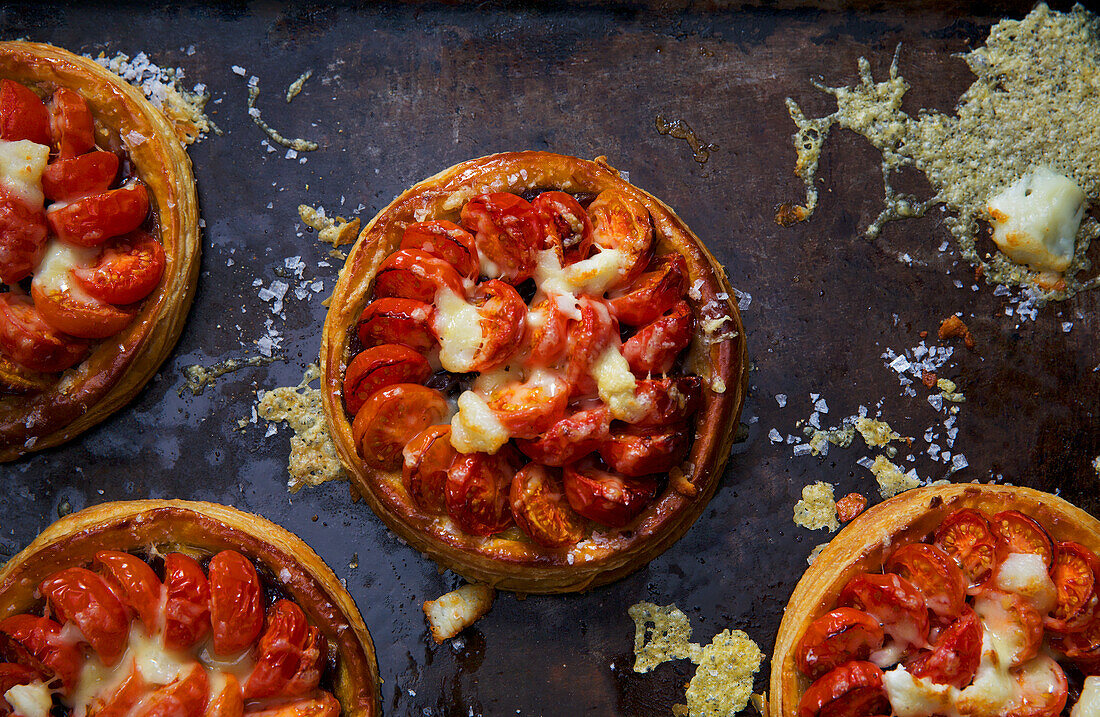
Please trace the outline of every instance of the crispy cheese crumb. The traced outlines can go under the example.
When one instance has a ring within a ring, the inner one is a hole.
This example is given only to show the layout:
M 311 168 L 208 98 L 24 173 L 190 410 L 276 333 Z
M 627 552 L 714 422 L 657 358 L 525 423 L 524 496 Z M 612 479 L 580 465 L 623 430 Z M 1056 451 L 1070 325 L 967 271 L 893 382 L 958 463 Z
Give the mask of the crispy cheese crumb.
M 1100 477 L 1100 456 L 1097 456 L 1092 463 L 1092 466 L 1097 474 L 1098 477 Z
M 914 472 L 902 473 L 898 467 L 883 456 L 877 456 L 870 469 L 878 482 L 880 494 L 884 500 L 906 491 L 917 487 L 922 483 Z
M 425 601 L 422 607 L 433 639 L 439 644 L 458 635 L 461 631 L 470 626 L 488 612 L 496 595 L 492 587 L 481 584 L 467 584 L 432 601 Z
M 893 440 L 902 440 L 902 437 L 898 434 L 884 421 L 864 417 L 856 420 L 855 426 L 868 447 L 877 448 L 885 446 Z
M 319 240 L 332 245 L 334 250 L 339 246 L 353 243 L 358 235 L 360 227 L 360 218 L 353 218 L 350 222 L 342 217 L 328 217 L 323 207 L 313 207 L 303 204 L 298 206 L 298 214 L 304 224 L 317 231 Z
M 634 652 L 635 656 L 634 671 L 640 673 L 646 673 L 663 663 L 675 659 L 695 659 L 701 649 L 690 642 L 692 631 L 688 617 L 675 605 L 661 606 L 647 602 L 640 602 L 628 608 L 628 614 L 635 623 Z
M 815 530 L 826 528 L 830 531 L 835 531 L 839 528 L 839 524 L 833 485 L 819 481 L 811 485 L 805 486 L 802 490 L 802 499 L 797 502 L 794 508 L 794 520 L 795 524 L 808 529 Z
M 249 367 L 254 367 L 271 363 L 281 357 L 273 356 L 256 356 L 245 358 L 232 358 L 221 361 L 209 366 L 205 366 L 198 364 L 186 366 L 182 370 L 187 380 L 184 386 L 179 389 L 178 393 L 182 395 L 184 391 L 188 391 L 195 396 L 201 395 L 207 386 L 213 385 L 216 380 L 222 376 Z
M 268 124 L 261 116 L 260 110 L 255 106 L 259 95 L 258 81 L 249 83 L 248 90 L 247 107 L 249 116 L 256 125 L 273 141 L 295 152 L 313 151 L 319 149 L 319 143 L 301 138 L 287 138 Z

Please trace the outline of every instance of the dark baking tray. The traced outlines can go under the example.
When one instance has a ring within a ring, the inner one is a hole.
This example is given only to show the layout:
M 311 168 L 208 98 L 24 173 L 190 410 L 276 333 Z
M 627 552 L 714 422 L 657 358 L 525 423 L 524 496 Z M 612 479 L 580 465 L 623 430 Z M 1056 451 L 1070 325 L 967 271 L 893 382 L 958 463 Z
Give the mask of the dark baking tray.
M 794 527 L 790 514 L 803 485 L 822 479 L 875 497 L 874 480 L 854 462 L 867 451 L 835 450 L 826 458 L 792 457 L 790 448 L 767 441 L 772 426 L 786 435 L 810 412 L 809 393 L 825 395 L 835 419 L 882 399 L 890 423 L 911 436 L 936 419 L 922 399 L 906 399 L 879 354 L 914 345 L 950 313 L 961 312 L 978 337 L 978 352 L 957 351 L 954 371 L 969 399 L 960 416 L 958 444 L 971 464 L 957 480 L 1003 479 L 1060 492 L 1096 514 L 1100 503 L 1089 461 L 1100 453 L 1097 292 L 1042 310 L 1037 321 L 1018 324 L 990 289 L 957 291 L 952 279 L 971 283 L 970 270 L 933 251 L 947 233 L 936 217 L 889 226 L 875 242 L 860 235 L 879 210 L 881 181 L 875 153 L 851 133 L 837 131 L 822 156 L 822 204 L 813 220 L 785 230 L 771 220 L 777 203 L 801 199 L 784 98 L 793 96 L 815 115 L 831 109 L 809 82 L 852 83 L 861 54 L 881 76 L 900 41 L 902 73 L 913 83 L 906 106 L 949 110 L 972 78 L 957 54 L 981 43 L 996 18 L 1025 15 L 1031 4 L 843 5 L 826 9 L 771 4 L 738 8 L 687 5 L 447 6 L 434 5 L 286 6 L 274 4 L 6 4 L 0 8 L 0 35 L 46 41 L 83 53 L 145 52 L 160 65 L 184 67 L 190 82 L 205 82 L 217 101 L 208 108 L 223 131 L 191 147 L 206 226 L 201 280 L 194 309 L 175 353 L 132 404 L 70 444 L 0 467 L 0 559 L 13 554 L 63 511 L 104 501 L 145 497 L 179 497 L 226 502 L 264 515 L 300 534 L 345 579 L 374 636 L 382 676 L 384 708 L 389 715 L 668 714 L 692 674 L 689 662 L 667 664 L 644 676 L 631 672 L 633 629 L 626 607 L 640 600 L 679 604 L 703 644 L 724 627 L 745 629 L 768 652 L 784 606 L 812 547 L 828 536 Z M 492 152 L 530 148 L 591 157 L 604 154 L 634 182 L 672 205 L 726 266 L 732 284 L 753 296 L 744 316 L 753 368 L 745 415 L 749 437 L 735 449 L 717 494 L 689 533 L 662 557 L 617 584 L 564 598 L 499 596 L 491 612 L 454 643 L 436 647 L 428 636 L 419 605 L 460 583 L 399 541 L 340 482 L 287 494 L 288 432 L 264 438 L 264 424 L 236 430 L 262 389 L 298 383 L 305 363 L 314 359 L 336 269 L 317 268 L 327 249 L 308 233 L 296 237 L 298 203 L 319 204 L 345 215 L 362 203 L 364 221 L 410 184 L 458 161 Z M 279 328 L 285 361 L 226 375 L 200 395 L 181 394 L 183 366 L 251 355 L 271 313 L 251 283 L 270 284 L 289 256 L 300 256 L 326 289 L 306 302 L 289 298 Z M 303 164 L 266 151 L 245 110 L 246 80 L 230 71 L 234 64 L 259 77 L 264 117 L 285 134 L 322 142 Z M 687 143 L 656 132 L 655 116 L 687 121 L 703 141 L 718 145 L 705 164 L 695 162 Z M 288 84 L 310 67 L 315 74 L 292 105 L 282 99 Z M 927 265 L 907 267 L 892 258 L 899 249 L 920 255 Z

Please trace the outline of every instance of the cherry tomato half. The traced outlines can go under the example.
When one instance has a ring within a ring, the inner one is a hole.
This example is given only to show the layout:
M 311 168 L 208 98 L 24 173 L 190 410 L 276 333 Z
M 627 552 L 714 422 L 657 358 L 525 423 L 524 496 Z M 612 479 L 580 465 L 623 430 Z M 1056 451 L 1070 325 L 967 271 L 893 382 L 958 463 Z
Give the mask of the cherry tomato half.
M 439 258 L 452 265 L 460 275 L 470 279 L 476 279 L 480 268 L 477 250 L 473 236 L 463 228 L 449 221 L 436 220 L 415 223 L 408 226 L 403 233 L 400 249 L 418 249 Z
M 524 366 L 530 368 L 554 366 L 566 351 L 567 345 L 567 331 L 568 319 L 559 302 L 568 300 L 558 295 L 550 295 L 528 309 L 526 316 L 526 324 L 525 339 L 527 346 L 525 353 Z
M 46 323 L 29 297 L 8 292 L 0 295 L 0 350 L 14 362 L 33 371 L 53 372 L 65 370 L 79 362 L 87 353 L 89 345 L 86 341 L 64 335 Z
M 567 501 L 578 514 L 603 525 L 615 528 L 624 527 L 639 515 L 656 496 L 657 484 L 653 478 L 630 478 L 604 470 L 589 458 L 565 467 L 563 477 Z
M 82 567 L 71 567 L 51 575 L 39 585 L 39 591 L 48 600 L 53 612 L 61 622 L 71 622 L 77 626 L 81 633 L 106 665 L 112 665 L 119 659 L 127 644 L 129 632 L 129 620 L 124 606 L 102 577 Z
M 961 571 L 953 559 L 937 546 L 924 543 L 911 543 L 896 549 L 885 564 L 885 571 L 901 576 L 913 584 L 922 594 L 929 609 L 942 619 L 953 620 L 960 615 L 965 605 L 966 585 Z
M 0 185 L 0 282 L 13 284 L 31 275 L 43 255 L 48 231 L 45 214 L 41 207 L 36 208 L 30 207 Z
M 89 707 L 88 714 L 98 717 L 127 717 L 130 712 L 147 693 L 150 688 L 133 661 L 127 676 L 116 687 L 96 696 Z
M 689 304 L 681 300 L 665 315 L 642 328 L 623 345 L 623 353 L 631 369 L 636 375 L 643 376 L 666 373 L 671 370 L 678 356 L 690 343 L 693 335 L 695 320 Z
M 351 361 L 346 370 L 343 391 L 348 413 L 356 414 L 369 397 L 380 388 L 391 385 L 405 383 L 419 384 L 424 382 L 431 374 L 431 368 L 426 358 L 415 350 L 406 346 L 395 344 L 384 344 L 363 350 Z
M 117 238 L 104 247 L 93 267 L 75 267 L 72 272 L 74 279 L 87 293 L 105 303 L 123 305 L 140 302 L 153 292 L 159 284 L 166 265 L 165 251 L 159 241 L 147 232 L 137 231 L 125 236 Z
M 3 78 L 0 82 L 0 139 L 8 141 L 28 140 L 48 146 L 51 144 L 49 113 L 41 99 L 31 90 L 18 82 Z
M 1037 554 L 1043 557 L 1045 563 L 1049 571 L 1053 561 L 1053 545 L 1050 538 L 1040 524 L 1018 511 L 1004 511 L 993 516 L 989 522 L 990 528 L 997 541 L 999 555 L 1004 556 L 1015 553 Z
M 329 693 L 323 691 L 316 697 L 308 698 L 265 709 L 253 710 L 248 713 L 250 717 L 338 717 L 341 713 L 342 708 L 338 700 Z
M 481 283 L 472 291 L 471 301 L 479 310 L 482 341 L 473 358 L 471 370 L 485 372 L 504 364 L 521 348 L 526 327 L 527 305 L 513 287 L 505 282 L 491 279 Z
M 440 423 L 447 414 L 447 402 L 439 391 L 417 384 L 406 383 L 387 386 L 373 393 L 355 415 L 352 427 L 353 439 L 364 462 L 373 467 L 388 470 L 395 470 L 401 465 L 403 447 L 415 436 L 429 426 Z
M 503 448 L 493 455 L 483 453 L 459 454 L 449 468 L 446 486 L 446 504 L 449 515 L 465 532 L 475 535 L 487 536 L 503 531 L 511 525 L 513 520 L 509 504 L 509 488 L 522 463 L 521 456 L 507 443 Z
M 1062 668 L 1052 659 L 1045 655 L 1040 655 L 1013 671 L 1013 675 L 1019 687 L 1019 695 L 1015 705 L 1008 711 L 1007 717 L 1054 717 L 1063 713 L 1068 697 L 1068 682 Z
M 892 713 L 883 686 L 883 673 L 876 665 L 865 661 L 853 661 L 837 667 L 816 680 L 804 693 L 798 707 L 798 717 L 857 717 Z
M 850 661 L 867 659 L 872 652 L 881 648 L 885 638 L 884 632 L 879 622 L 865 612 L 851 608 L 842 607 L 825 614 L 811 622 L 795 649 L 795 661 L 802 673 L 814 679 Z
M 1078 632 L 1067 634 L 1051 634 L 1050 639 L 1051 645 L 1080 667 L 1085 674 L 1100 674 L 1100 618 L 1094 617 L 1084 629 Z
M 512 482 L 510 490 L 511 511 L 519 528 L 537 543 L 549 548 L 556 549 L 576 544 L 584 536 L 584 522 L 573 510 L 565 497 L 560 471 L 535 463 L 530 463 L 518 472 Z
M 282 695 L 293 697 L 312 693 L 318 686 L 324 667 L 324 660 L 327 650 L 327 642 L 316 626 L 310 626 L 307 635 L 296 672 L 287 682 L 281 690 Z
M 564 379 L 552 372 L 537 371 L 525 382 L 514 381 L 495 388 L 486 403 L 512 437 L 524 439 L 536 439 L 563 417 L 568 403 L 570 386 Z
M 599 446 L 599 453 L 611 469 L 624 475 L 634 477 L 667 472 L 686 458 L 691 445 L 691 435 L 686 425 L 680 424 L 659 429 L 628 426 L 621 429 L 612 430 L 611 435 Z
M 208 688 L 209 682 L 207 673 L 203 666 L 195 662 L 174 681 L 157 689 L 140 702 L 131 713 L 132 717 L 203 717 L 208 699 Z
M 259 640 L 257 661 L 254 670 L 245 681 L 243 691 L 245 700 L 259 699 L 279 695 L 289 681 L 297 673 L 309 632 L 309 626 L 304 613 L 298 605 L 288 600 L 280 599 L 268 609 L 266 626 Z
M 166 591 L 164 641 L 166 647 L 178 650 L 187 650 L 204 638 L 210 630 L 210 617 L 209 606 L 210 592 L 208 582 L 200 566 L 193 558 L 179 553 L 172 553 L 165 556 L 164 563 L 165 580 L 164 585 Z
M 218 553 L 211 559 L 208 570 L 210 620 L 212 628 L 214 652 L 218 655 L 230 655 L 252 645 L 262 630 L 264 617 L 263 592 L 256 569 L 250 560 L 236 551 L 227 550 Z
M 114 153 L 106 151 L 94 151 L 79 156 L 56 160 L 48 164 L 42 175 L 42 183 L 45 196 L 52 201 L 59 201 L 106 191 L 114 181 L 118 173 L 119 159 Z
M 1011 666 L 1019 665 L 1035 656 L 1038 652 L 1043 640 L 1044 629 L 1042 616 L 1030 603 L 1020 596 L 1015 594 L 987 588 L 975 598 L 974 610 L 991 632 L 999 637 L 1001 646 L 998 654 L 1009 651 L 1008 660 Z
M 398 344 L 407 346 L 419 352 L 426 352 L 437 344 L 432 328 L 435 308 L 431 304 L 411 299 L 388 297 L 374 300 L 365 307 L 360 317 L 357 330 L 360 341 L 365 348 L 386 344 Z
M 444 512 L 446 496 L 445 491 L 448 472 L 458 454 L 450 443 L 451 425 L 442 424 L 430 426 L 413 437 L 403 449 L 403 469 L 402 474 L 404 486 L 415 504 L 424 511 L 437 514 Z
M 600 445 L 609 435 L 611 418 L 608 408 L 602 404 L 597 407 L 578 411 L 558 421 L 546 429 L 542 436 L 535 440 L 517 440 L 516 445 L 526 455 L 536 462 L 546 465 L 560 467 L 573 462 L 598 449 Z
M 51 229 L 60 239 L 74 245 L 90 247 L 98 246 L 108 239 L 134 231 L 144 222 L 149 210 L 148 192 L 142 182 L 134 182 L 125 186 L 50 206 L 46 213 L 46 219 Z
M 84 97 L 74 90 L 63 87 L 55 91 L 48 104 L 49 121 L 53 143 L 62 159 L 72 157 L 85 153 L 95 146 L 93 118 Z
M 946 684 L 962 689 L 972 682 L 979 666 L 981 659 L 983 632 L 982 623 L 974 612 L 968 609 L 939 635 L 931 650 L 920 654 L 905 667 L 915 677 L 928 679 L 937 684 Z
M 433 302 L 438 291 L 446 288 L 460 296 L 466 296 L 461 277 L 451 264 L 419 249 L 401 249 L 387 257 L 382 263 L 375 278 L 374 294 L 375 298 L 397 297 L 411 299 L 427 303 Z
M 837 510 L 839 521 L 846 523 L 852 520 L 860 514 L 867 506 L 867 499 L 864 495 L 854 492 L 846 495 L 837 501 Z
M 71 690 L 76 684 L 82 667 L 85 661 L 81 650 L 74 642 L 60 639 L 62 625 L 52 619 L 24 614 L 19 614 L 0 620 L 0 631 L 11 637 L 30 653 L 40 664 L 50 670 L 60 678 L 66 690 Z M 26 665 L 33 668 L 37 665 Z
M 601 248 L 621 251 L 630 258 L 625 273 L 627 279 L 643 272 L 649 261 L 653 236 L 652 220 L 647 209 L 641 203 L 617 189 L 609 189 L 602 192 L 592 201 L 587 210 L 593 226 L 592 237 L 594 244 Z
M 936 530 L 934 542 L 959 564 L 968 583 L 968 593 L 975 594 L 983 583 L 991 576 L 996 565 L 996 542 L 985 516 L 978 511 L 971 509 L 961 509 L 948 516 Z
M 637 379 L 635 395 L 638 403 L 646 408 L 633 425 L 640 427 L 659 427 L 682 423 L 702 407 L 702 380 L 696 376 L 679 376 L 654 379 Z
M 547 191 L 539 194 L 532 203 L 540 220 L 544 240 L 541 248 L 559 247 L 559 258 L 566 257 L 570 260 L 587 258 L 592 242 L 592 224 L 587 212 L 572 195 L 559 191 Z
M 845 586 L 839 596 L 838 605 L 852 607 L 862 610 L 876 618 L 882 625 L 885 633 L 903 646 L 922 647 L 928 644 L 929 626 L 928 610 L 921 592 L 909 581 L 895 574 L 862 573 L 852 578 Z
M 232 673 L 224 673 L 224 683 L 222 689 L 211 701 L 206 710 L 204 717 L 243 717 L 244 709 L 243 690 L 237 678 Z
M 485 275 L 491 278 L 498 278 L 511 284 L 518 284 L 531 276 L 535 267 L 536 251 L 541 245 L 541 228 L 538 215 L 530 203 L 516 195 L 509 193 L 490 193 L 474 197 L 461 209 L 461 224 L 474 235 L 478 254 Z
M 130 554 L 118 551 L 101 551 L 95 555 L 95 563 L 105 571 L 105 578 L 125 605 L 134 611 L 150 633 L 156 632 L 160 622 L 160 603 L 163 586 L 153 570 L 144 560 Z
M 1053 631 L 1068 633 L 1084 629 L 1092 619 L 1097 606 L 1096 575 L 1100 570 L 1100 562 L 1092 551 L 1078 543 L 1066 541 L 1055 544 L 1053 562 L 1049 573 L 1055 585 L 1057 596 L 1056 606 L 1046 620 L 1046 626 Z
M 578 304 L 580 319 L 569 321 L 567 331 L 568 362 L 566 368 L 566 379 L 573 387 L 572 396 L 596 394 L 596 386 L 591 374 L 592 367 L 602 353 L 609 348 L 618 344 L 619 336 L 619 326 L 606 302 L 588 297 L 580 297 Z
M 57 331 L 80 338 L 93 339 L 103 339 L 118 333 L 130 325 L 136 314 L 136 309 L 132 308 L 123 309 L 94 299 L 89 303 L 78 299 L 71 290 L 52 291 L 35 279 L 32 283 L 31 296 L 35 307 L 42 319 Z
M 672 308 L 685 294 L 687 287 L 687 267 L 685 258 L 676 252 L 659 256 L 654 262 L 654 266 L 628 283 L 616 289 L 609 294 L 609 302 L 619 321 L 630 326 L 644 326 L 656 320 Z

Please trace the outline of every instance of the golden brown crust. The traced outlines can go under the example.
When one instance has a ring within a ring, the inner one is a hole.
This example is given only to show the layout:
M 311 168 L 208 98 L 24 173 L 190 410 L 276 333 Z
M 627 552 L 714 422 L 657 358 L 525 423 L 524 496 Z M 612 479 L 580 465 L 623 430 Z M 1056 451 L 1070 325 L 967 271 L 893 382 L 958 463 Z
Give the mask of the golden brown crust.
M 900 545 L 921 540 L 934 531 L 950 513 L 963 508 L 975 508 L 991 514 L 1010 509 L 1020 511 L 1042 524 L 1055 540 L 1068 540 L 1081 543 L 1094 551 L 1100 551 L 1100 521 L 1057 496 L 1023 487 L 973 484 L 953 484 L 911 490 L 871 508 L 843 529 L 820 554 L 798 583 L 784 613 L 773 652 L 769 702 L 770 717 L 792 717 L 797 714 L 798 703 L 809 682 L 795 667 L 794 648 L 812 621 L 834 607 L 844 586 L 857 573 L 881 570 L 884 561 L 892 550 Z
M 129 401 L 151 378 L 176 343 L 191 304 L 197 282 L 200 248 L 197 200 L 191 164 L 169 121 L 135 88 L 91 60 L 49 45 L 25 42 L 0 42 L 0 77 L 15 80 L 46 93 L 63 86 L 77 91 L 86 99 L 97 124 L 97 142 L 114 150 L 124 150 L 133 162 L 135 173 L 146 185 L 158 225 L 156 233 L 166 253 L 166 267 L 160 286 L 144 301 L 140 313 L 126 330 L 98 344 L 92 354 L 44 392 L 0 399 L 0 461 L 10 461 L 23 454 L 62 443 L 99 422 Z
M 691 526 L 715 491 L 730 450 L 747 383 L 744 331 L 731 289 L 718 262 L 670 208 L 651 195 L 624 181 L 602 158 L 592 161 L 543 152 L 514 152 L 488 156 L 458 164 L 410 188 L 379 213 L 362 231 L 341 273 L 326 321 L 321 348 L 325 412 L 342 461 L 369 506 L 402 538 L 443 565 L 463 575 L 503 589 L 537 593 L 578 591 L 616 580 L 661 554 Z M 697 418 L 697 437 L 685 465 L 685 473 L 697 491 L 666 489 L 629 528 L 584 541 L 571 551 L 552 551 L 538 547 L 515 529 L 494 537 L 480 538 L 463 534 L 445 517 L 424 514 L 410 501 L 398 474 L 369 469 L 357 455 L 340 391 L 349 356 L 348 337 L 369 297 L 379 263 L 398 247 L 404 227 L 424 219 L 457 219 L 462 206 L 473 196 L 485 192 L 555 189 L 576 193 L 596 193 L 614 187 L 645 205 L 653 219 L 658 251 L 677 251 L 687 259 L 692 307 L 700 326 L 690 352 L 694 372 L 704 378 L 705 405 Z
M 0 619 L 35 609 L 42 601 L 34 596 L 39 582 L 65 566 L 89 566 L 99 550 L 182 552 L 201 558 L 227 548 L 239 551 L 263 569 L 269 579 L 303 609 L 312 624 L 318 627 L 340 655 L 334 691 L 348 717 L 365 717 L 380 714 L 379 676 L 371 637 L 350 595 L 322 559 L 296 535 L 258 516 L 218 504 L 188 501 L 143 500 L 101 504 L 70 515 L 49 526 L 26 548 L 0 569 Z

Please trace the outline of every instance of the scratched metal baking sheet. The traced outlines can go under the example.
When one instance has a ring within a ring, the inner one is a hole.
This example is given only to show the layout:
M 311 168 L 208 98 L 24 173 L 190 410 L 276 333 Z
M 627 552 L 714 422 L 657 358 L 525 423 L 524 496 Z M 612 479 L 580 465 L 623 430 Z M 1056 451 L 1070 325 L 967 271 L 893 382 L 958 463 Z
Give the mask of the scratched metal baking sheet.
M 212 93 L 211 117 L 224 132 L 191 147 L 206 225 L 200 290 L 181 341 L 153 382 L 123 411 L 64 447 L 0 467 L 0 559 L 25 545 L 60 512 L 118 498 L 175 497 L 220 501 L 262 514 L 300 534 L 345 580 L 375 638 L 388 715 L 588 714 L 668 715 L 692 673 L 689 662 L 669 663 L 644 676 L 631 673 L 633 627 L 626 608 L 640 599 L 682 607 L 703 644 L 724 627 L 745 629 L 768 652 L 784 606 L 812 548 L 827 536 L 794 527 L 790 514 L 803 485 L 821 479 L 875 496 L 874 480 L 854 462 L 867 451 L 835 449 L 827 458 L 793 457 L 790 447 L 769 442 L 770 428 L 789 435 L 811 411 L 810 393 L 826 397 L 830 422 L 883 399 L 882 412 L 903 433 L 916 436 L 939 419 L 923 398 L 906 398 L 880 354 L 913 346 L 945 316 L 961 311 L 978 338 L 978 352 L 957 351 L 951 365 L 966 396 L 956 446 L 971 463 L 957 478 L 971 481 L 997 473 L 1014 482 L 1057 491 L 1096 513 L 1100 503 L 1089 461 L 1100 453 L 1099 292 L 1041 310 L 1037 320 L 1019 323 L 985 284 L 973 293 L 971 271 L 935 249 L 947 235 L 939 215 L 890 226 L 873 242 L 860 234 L 880 209 L 881 180 L 875 153 L 851 133 L 837 131 L 822 155 L 822 204 L 811 221 L 785 230 L 771 221 L 777 203 L 801 200 L 784 98 L 795 97 L 813 115 L 832 110 L 809 81 L 853 82 L 860 54 L 880 77 L 901 42 L 900 70 L 913 83 L 904 106 L 949 110 L 972 78 L 957 54 L 980 44 L 997 17 L 1026 15 L 1029 3 L 803 9 L 774 6 L 721 10 L 619 4 L 536 7 L 401 5 L 286 7 L 270 2 L 244 4 L 0 5 L 0 35 L 46 41 L 83 53 L 146 53 L 156 64 L 184 68 L 189 82 L 204 82 Z M 562 597 L 498 597 L 492 611 L 455 642 L 437 648 L 428 637 L 419 605 L 459 584 L 397 539 L 340 482 L 287 494 L 288 430 L 266 437 L 264 424 L 237 427 L 251 412 L 257 390 L 296 383 L 315 355 L 335 268 L 318 267 L 327 251 L 311 234 L 298 235 L 297 206 L 303 202 L 367 219 L 405 187 L 458 161 L 500 150 L 542 149 L 588 157 L 604 154 L 634 182 L 670 203 L 724 263 L 733 284 L 753 297 L 744 314 L 753 369 L 745 415 L 749 438 L 735 449 L 717 494 L 690 532 L 666 553 L 623 581 L 585 594 Z M 252 355 L 269 319 L 282 337 L 282 361 L 225 375 L 199 396 L 181 395 L 184 366 Z M 287 258 L 298 255 L 325 290 L 303 301 L 288 295 L 283 318 L 258 297 L 257 279 L 269 287 Z M 283 149 L 268 153 L 246 111 L 247 77 L 259 77 L 259 108 L 280 132 L 319 141 L 322 149 L 288 160 Z M 656 132 L 657 117 L 688 122 L 703 142 L 717 145 L 705 164 L 695 161 L 687 142 Z M 315 73 L 292 104 L 283 99 L 287 85 L 309 68 Z M 893 258 L 904 251 L 918 260 L 908 267 Z M 940 476 L 923 460 L 922 475 Z

